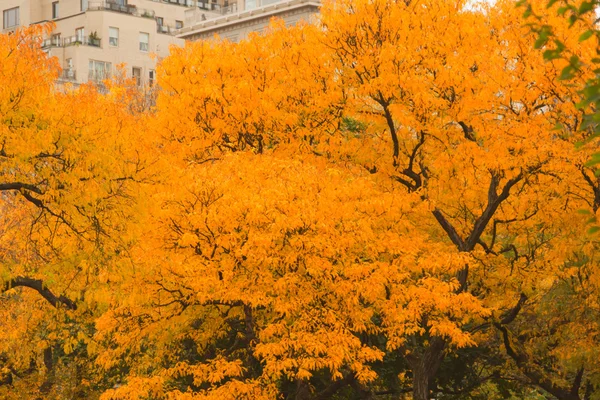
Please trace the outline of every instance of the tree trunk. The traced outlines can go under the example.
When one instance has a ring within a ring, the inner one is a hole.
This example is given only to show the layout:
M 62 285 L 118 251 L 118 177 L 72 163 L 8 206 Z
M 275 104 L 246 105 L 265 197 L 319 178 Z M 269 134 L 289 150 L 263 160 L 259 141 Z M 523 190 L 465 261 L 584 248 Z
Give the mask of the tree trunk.
M 413 369 L 413 400 L 429 400 L 430 389 L 429 391 L 430 378 L 424 365 L 420 365 L 422 367 Z
M 432 337 L 430 344 L 421 355 L 412 356 L 410 362 L 413 374 L 413 400 L 430 400 L 430 386 L 438 370 L 444 355 L 445 341 L 439 337 Z

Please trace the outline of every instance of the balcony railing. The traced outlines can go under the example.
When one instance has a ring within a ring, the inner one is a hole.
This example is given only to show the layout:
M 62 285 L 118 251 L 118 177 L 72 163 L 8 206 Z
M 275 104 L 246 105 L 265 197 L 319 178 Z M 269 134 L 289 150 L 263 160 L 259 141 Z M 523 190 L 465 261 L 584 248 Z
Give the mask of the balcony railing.
M 59 79 L 62 80 L 67 81 L 71 81 L 75 82 L 76 80 L 76 71 L 73 69 L 65 69 L 67 70 L 63 70 Z
M 157 32 L 159 33 L 168 34 L 172 34 L 176 32 L 177 30 L 177 28 L 172 26 L 162 25 L 157 25 Z
M 55 47 L 62 47 L 62 40 L 59 38 L 47 38 L 49 39 L 44 39 L 42 43 L 42 48 Z
M 123 5 L 116 2 L 106 1 L 90 1 L 89 5 L 87 10 L 94 11 L 101 10 L 106 10 L 118 12 L 132 15 L 140 17 L 150 18 L 154 19 L 155 15 L 154 10 L 151 10 L 139 8 L 135 5 L 131 5 L 129 4 Z
M 95 47 L 101 47 L 101 39 L 95 37 L 74 35 L 74 36 L 67 37 L 63 39 L 63 46 L 65 47 L 73 45 L 85 45 Z
M 165 3 L 169 4 L 178 5 L 186 7 L 193 7 L 197 4 L 196 0 L 152 0 L 150 1 L 161 3 Z
M 101 47 L 101 39 L 95 37 L 89 36 L 84 36 L 74 35 L 62 39 L 60 38 L 50 38 L 43 40 L 42 44 L 42 48 L 57 47 L 64 47 L 76 45 L 83 45 L 95 47 Z
M 223 15 L 238 12 L 237 3 L 233 3 L 228 5 L 222 5 L 215 3 L 199 1 L 197 4 L 198 8 L 202 10 L 211 11 L 219 13 Z

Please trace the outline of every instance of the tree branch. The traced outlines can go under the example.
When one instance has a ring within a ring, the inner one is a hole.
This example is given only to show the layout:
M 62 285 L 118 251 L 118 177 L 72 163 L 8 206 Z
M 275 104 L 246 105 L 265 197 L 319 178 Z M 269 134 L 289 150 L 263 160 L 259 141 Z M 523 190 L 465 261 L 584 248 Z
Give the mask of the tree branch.
M 559 399 L 560 400 L 581 400 L 576 392 L 574 395 L 571 390 L 560 386 L 544 375 L 544 373 L 531 361 L 526 353 L 519 350 L 512 345 L 508 329 L 500 323 L 494 323 L 494 325 L 501 333 L 506 352 L 515 362 L 523 374 L 533 383 Z
M 13 182 L 11 183 L 4 183 L 0 184 L 0 191 L 19 190 L 28 190 L 34 192 L 38 194 L 43 194 L 43 193 L 37 186 L 30 184 L 19 182 Z
M 451 240 L 461 251 L 465 248 L 465 244 L 463 240 L 455 229 L 450 223 L 444 216 L 440 210 L 436 208 L 432 213 L 438 222 L 440 224 Z
M 74 301 L 63 295 L 56 295 L 44 285 L 43 281 L 39 279 L 35 279 L 26 277 L 18 276 L 8 281 L 0 291 L 3 292 L 16 287 L 27 287 L 36 291 L 53 306 L 57 308 L 62 306 L 70 310 L 76 310 L 77 306 Z
M 521 311 L 522 307 L 527 300 L 527 296 L 523 293 L 521 293 L 518 301 L 516 305 L 504 316 L 500 322 L 503 325 L 511 323 L 517 316 L 520 311 Z
M 464 251 L 472 251 L 480 238 L 489 222 L 502 202 L 508 198 L 512 187 L 514 186 L 525 177 L 522 171 L 517 176 L 509 180 L 502 189 L 499 195 L 497 192 L 497 186 L 498 188 L 500 178 L 497 173 L 492 173 L 492 177 L 488 191 L 488 203 L 485 209 L 479 218 L 475 222 L 473 229 L 466 241 Z

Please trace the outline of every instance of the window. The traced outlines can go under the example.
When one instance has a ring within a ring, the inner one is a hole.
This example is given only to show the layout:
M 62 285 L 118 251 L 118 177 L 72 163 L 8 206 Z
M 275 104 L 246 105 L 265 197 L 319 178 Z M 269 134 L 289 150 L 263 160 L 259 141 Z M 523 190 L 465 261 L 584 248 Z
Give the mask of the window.
M 60 33 L 56 34 L 53 34 L 51 37 L 51 42 L 52 46 L 60 46 L 60 37 L 61 37 Z
M 17 26 L 20 24 L 19 13 L 19 7 L 14 8 L 3 11 L 3 28 L 6 29 L 12 28 Z
M 162 17 L 156 17 L 156 22 L 158 27 L 163 26 L 163 24 L 164 22 Z
M 183 28 L 183 22 L 181 21 L 176 21 L 176 24 L 175 25 L 176 29 L 180 29 Z
M 109 46 L 118 47 L 119 43 L 119 28 L 109 27 Z
M 86 11 L 88 8 L 88 0 L 80 0 L 80 7 L 81 11 Z
M 59 2 L 57 1 L 52 3 L 52 18 L 55 19 L 59 17 Z
M 85 36 L 84 29 L 83 27 L 81 28 L 77 28 L 75 32 L 76 34 L 76 42 L 81 43 L 83 44 Z
M 132 76 L 135 80 L 136 81 L 136 85 L 139 86 L 141 85 L 141 68 L 137 67 L 133 67 L 132 70 Z
M 154 85 L 155 77 L 155 71 L 153 70 L 149 70 L 149 78 L 148 80 L 149 86 L 153 86 Z
M 149 35 L 148 33 L 140 32 L 139 37 L 139 47 L 140 51 L 144 51 L 145 52 L 149 51 Z
M 93 60 L 89 60 L 89 70 L 88 75 L 90 80 L 98 82 L 103 80 L 109 78 L 111 73 L 111 63 L 101 61 Z
M 73 68 L 73 62 L 72 58 L 68 58 L 65 63 L 65 67 L 63 73 L 63 77 L 67 79 L 75 79 L 75 72 Z

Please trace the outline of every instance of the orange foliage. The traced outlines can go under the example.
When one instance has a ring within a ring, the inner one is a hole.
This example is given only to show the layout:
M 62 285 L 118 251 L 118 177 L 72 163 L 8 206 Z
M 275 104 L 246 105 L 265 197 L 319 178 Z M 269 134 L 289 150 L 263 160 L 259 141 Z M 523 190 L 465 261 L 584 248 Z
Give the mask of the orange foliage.
M 106 399 L 277 399 L 368 398 L 382 392 L 398 398 L 409 391 L 418 400 L 453 390 L 459 398 L 502 398 L 504 384 L 518 397 L 530 394 L 524 381 L 559 398 L 582 398 L 599 384 L 596 245 L 583 232 L 585 220 L 600 209 L 600 184 L 593 168 L 584 165 L 594 143 L 576 151 L 575 143 L 587 137 L 579 128 L 578 92 L 556 81 L 565 61 L 546 63 L 533 46 L 536 36 L 519 22 L 519 12 L 510 1 L 470 5 L 458 0 L 391 1 L 387 0 L 341 0 L 323 5 L 320 26 L 302 25 L 289 29 L 275 22 L 268 33 L 237 44 L 219 41 L 190 43 L 162 62 L 157 80 L 161 89 L 155 106 L 149 109 L 126 83 L 113 82 L 106 96 L 87 86 L 61 94 L 51 90 L 56 68 L 35 46 L 36 27 L 0 42 L 0 56 L 18 52 L 22 68 L 43 64 L 34 79 L 22 79 L 2 62 L 2 82 L 13 82 L 0 90 L 3 227 L 0 236 L 4 290 L 0 309 L 7 322 L 0 324 L 0 360 L 23 391 L 68 398 L 67 384 L 57 385 L 57 368 L 76 370 L 68 378 L 85 396 Z M 593 56 L 594 48 L 578 44 L 563 20 L 556 19 L 557 33 L 586 59 Z M 44 299 L 56 308 L 51 314 Z

